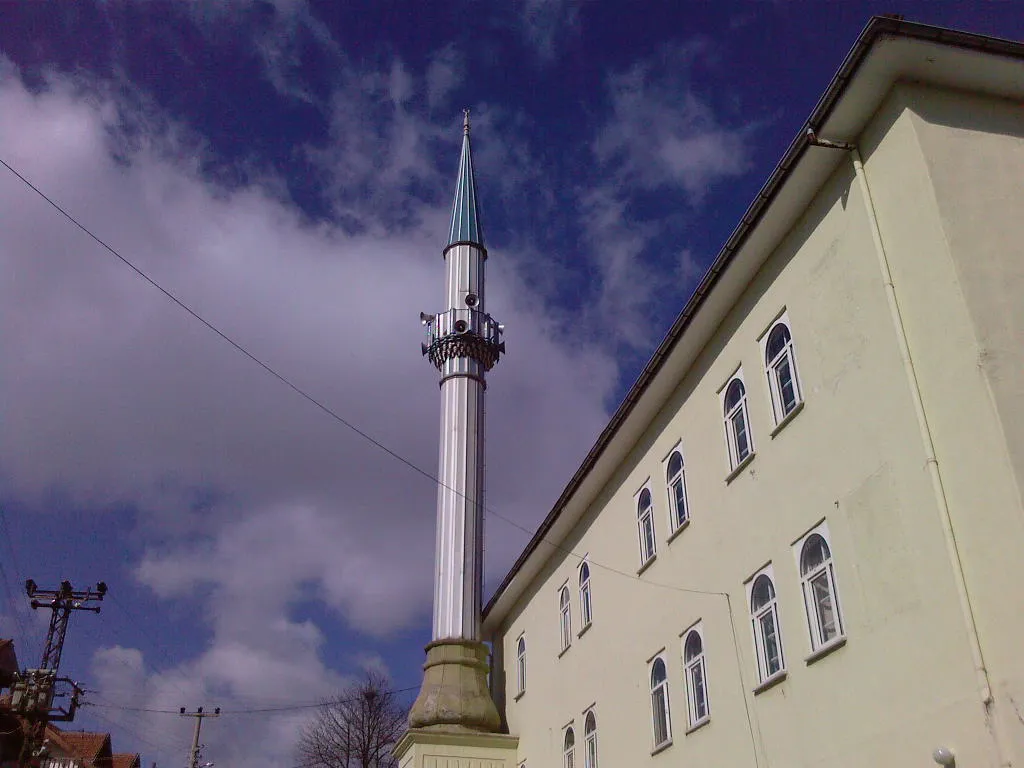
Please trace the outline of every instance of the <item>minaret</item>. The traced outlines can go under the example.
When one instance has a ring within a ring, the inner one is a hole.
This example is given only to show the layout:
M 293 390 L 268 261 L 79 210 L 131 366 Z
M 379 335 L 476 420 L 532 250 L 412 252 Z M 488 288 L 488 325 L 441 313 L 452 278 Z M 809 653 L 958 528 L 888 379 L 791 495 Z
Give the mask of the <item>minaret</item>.
M 432 642 L 427 647 L 424 682 L 408 719 L 411 728 L 496 732 L 501 723 L 487 687 L 488 649 L 481 641 L 482 543 L 484 483 L 484 413 L 485 377 L 504 351 L 503 327 L 486 313 L 484 270 L 487 257 L 478 210 L 470 142 L 469 110 L 465 114 L 461 155 L 448 241 L 443 253 L 445 264 L 445 311 L 435 315 L 420 314 L 428 335 L 421 351 L 440 372 L 441 407 Z

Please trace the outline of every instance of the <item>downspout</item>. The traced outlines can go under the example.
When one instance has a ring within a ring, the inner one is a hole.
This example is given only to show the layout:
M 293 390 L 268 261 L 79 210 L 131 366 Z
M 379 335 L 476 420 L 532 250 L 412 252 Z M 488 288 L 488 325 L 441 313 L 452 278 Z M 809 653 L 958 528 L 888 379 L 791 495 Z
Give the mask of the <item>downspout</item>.
M 889 262 L 882 239 L 876 213 L 859 149 L 855 144 L 820 139 L 809 127 L 806 134 L 810 145 L 849 151 L 858 185 L 864 200 L 872 237 L 884 283 L 887 301 L 926 456 L 926 464 L 936 501 L 948 557 L 953 572 L 963 623 L 968 635 L 970 653 L 975 672 L 979 696 L 985 715 L 987 730 L 991 733 L 998 764 L 1003 768 L 1009 768 L 1013 765 L 1009 758 L 1010 749 L 996 712 L 989 673 L 985 663 L 975 616 L 952 521 L 948 500 L 934 446 L 933 437 L 924 407 L 921 391 L 895 289 Z

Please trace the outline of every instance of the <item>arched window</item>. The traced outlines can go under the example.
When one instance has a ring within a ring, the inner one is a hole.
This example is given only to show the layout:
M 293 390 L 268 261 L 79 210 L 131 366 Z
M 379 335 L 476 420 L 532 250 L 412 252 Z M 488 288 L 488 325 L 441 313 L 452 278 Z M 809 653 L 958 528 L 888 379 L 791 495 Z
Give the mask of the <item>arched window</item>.
M 653 662 L 651 668 L 651 694 L 654 747 L 657 748 L 668 743 L 671 739 L 670 710 L 667 676 L 665 664 L 662 658 L 658 657 Z
M 776 424 L 782 422 L 797 406 L 802 400 L 796 370 L 792 339 L 790 329 L 785 321 L 779 321 L 770 331 L 765 342 L 765 365 L 773 407 L 773 413 Z
M 596 719 L 593 711 L 588 711 L 586 715 L 584 727 L 585 735 L 585 764 L 584 768 L 598 768 Z
M 702 636 L 699 628 L 694 628 L 687 633 L 683 646 L 683 654 L 688 705 L 689 726 L 693 727 L 709 717 L 709 706 L 707 693 L 706 672 Z
M 563 747 L 563 768 L 575 768 L 574 759 L 574 750 L 575 742 L 573 729 L 570 726 L 565 733 Z
M 751 591 L 751 612 L 760 679 L 762 682 L 781 672 L 784 666 L 775 591 L 771 578 L 763 572 L 755 578 Z
M 723 401 L 724 419 L 731 468 L 734 469 L 750 456 L 752 452 L 752 443 L 750 435 L 746 394 L 744 385 L 740 377 L 734 377 L 726 388 Z
M 526 691 L 526 646 L 525 635 L 519 637 L 517 644 L 516 661 L 518 692 L 520 695 Z
M 831 552 L 825 538 L 818 532 L 809 535 L 803 543 L 800 556 L 800 569 L 804 599 L 813 649 L 819 648 L 842 636 L 843 628 L 839 610 Z
M 570 646 L 572 637 L 571 630 L 570 596 L 568 587 L 563 585 L 559 595 L 560 629 L 561 645 L 563 651 Z
M 673 530 L 677 530 L 688 520 L 688 511 L 683 460 L 681 453 L 677 450 L 672 453 L 667 464 L 666 470 L 670 510 Z
M 579 568 L 579 585 L 581 608 L 581 619 L 582 627 L 588 626 L 592 620 L 592 602 L 590 580 L 590 571 L 588 562 L 584 561 Z
M 656 555 L 656 547 L 651 495 L 649 490 L 645 488 L 640 494 L 638 504 L 638 520 L 640 544 L 641 564 L 645 564 Z

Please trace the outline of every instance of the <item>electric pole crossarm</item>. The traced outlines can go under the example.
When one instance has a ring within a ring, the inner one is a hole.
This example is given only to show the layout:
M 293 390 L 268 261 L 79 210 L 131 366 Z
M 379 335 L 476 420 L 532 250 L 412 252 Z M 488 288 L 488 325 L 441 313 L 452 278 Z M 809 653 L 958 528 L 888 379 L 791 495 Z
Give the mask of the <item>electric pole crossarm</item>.
M 94 589 L 74 590 L 70 581 L 62 581 L 59 588 L 54 590 L 39 589 L 35 581 L 29 578 L 26 582 L 26 592 L 31 600 L 30 604 L 33 609 L 50 608 L 52 612 L 50 624 L 42 659 L 39 668 L 58 670 L 71 611 L 82 610 L 99 613 L 100 607 L 87 604 L 93 601 L 102 601 L 107 591 L 106 582 L 99 582 Z
M 186 711 L 185 707 L 180 707 L 180 716 L 185 717 L 191 717 L 195 718 L 195 724 L 192 744 L 189 756 L 188 768 L 199 768 L 200 753 L 201 747 L 199 742 L 202 722 L 204 718 L 215 717 L 220 717 L 220 707 L 215 708 L 213 712 L 204 712 L 203 707 L 199 707 L 195 712 L 190 713 Z

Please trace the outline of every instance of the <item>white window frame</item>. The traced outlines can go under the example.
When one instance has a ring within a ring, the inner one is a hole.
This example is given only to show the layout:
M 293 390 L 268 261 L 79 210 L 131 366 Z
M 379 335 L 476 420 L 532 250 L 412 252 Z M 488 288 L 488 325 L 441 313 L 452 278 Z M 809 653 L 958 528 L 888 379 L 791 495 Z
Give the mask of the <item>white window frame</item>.
M 584 712 L 584 768 L 599 768 L 598 756 L 597 733 L 596 716 L 592 707 Z M 587 727 L 593 722 L 593 728 Z
M 664 462 L 664 470 L 666 481 L 666 489 L 670 521 L 670 530 L 674 533 L 680 530 L 689 522 L 690 516 L 688 497 L 686 486 L 686 467 L 681 442 L 675 445 Z M 669 475 L 672 458 L 678 454 L 680 459 L 680 469 L 678 474 Z M 682 501 L 682 515 L 680 515 L 679 502 L 674 487 L 674 481 L 678 478 L 680 486 Z
M 648 680 L 650 684 L 652 725 L 652 733 L 654 744 L 653 749 L 658 750 L 672 743 L 672 732 L 670 700 L 668 682 L 669 678 L 667 665 L 664 655 L 659 653 L 650 662 L 648 669 Z M 658 685 L 654 683 L 654 670 L 657 663 L 662 665 L 665 675 Z M 659 713 L 664 719 L 664 726 L 665 738 L 660 741 L 658 739 L 658 721 Z M 660 694 L 660 706 L 657 702 Z
M 585 556 L 578 569 L 580 601 L 581 603 L 581 631 L 591 624 L 593 611 L 592 602 L 591 577 L 591 571 L 588 560 Z
M 779 426 L 798 411 L 803 401 L 803 391 L 796 362 L 793 335 L 793 327 L 785 310 L 775 318 L 759 339 L 762 364 L 768 384 L 771 407 L 775 426 Z M 788 362 L 795 401 L 789 411 L 785 410 L 779 378 L 778 369 L 782 362 Z M 772 360 L 768 360 L 768 343 L 772 334 L 780 325 L 785 327 L 789 335 L 789 340 L 783 349 Z
M 786 664 L 778 605 L 778 594 L 775 586 L 776 582 L 772 565 L 768 564 L 752 576 L 746 583 L 747 606 L 750 613 L 757 665 L 759 682 L 764 683 L 786 673 Z M 763 575 L 769 579 L 772 591 L 772 597 L 766 604 L 755 609 L 752 602 L 754 586 Z M 764 630 L 764 618 L 771 616 L 775 635 L 775 641 L 779 664 L 778 669 L 772 670 L 768 655 L 767 640 Z
M 736 470 L 750 460 L 755 455 L 755 447 L 752 431 L 748 405 L 749 399 L 749 393 L 741 366 L 728 378 L 726 383 L 719 392 L 720 407 L 725 435 L 728 462 L 730 471 Z M 742 416 L 746 436 L 747 452 L 744 456 L 740 456 L 738 437 L 734 419 L 738 415 Z M 726 398 L 730 388 L 735 381 L 739 382 L 743 389 L 743 393 L 738 403 L 726 411 Z
M 698 622 L 683 633 L 681 647 L 681 654 L 683 665 L 688 707 L 688 724 L 691 729 L 709 720 L 711 716 L 711 712 L 705 656 L 705 647 L 702 622 Z M 689 659 L 686 654 L 686 648 L 692 634 L 700 640 L 701 649 L 695 658 Z M 705 710 L 703 715 L 698 714 L 697 698 L 698 676 Z
M 645 566 L 655 558 L 657 553 L 656 533 L 653 504 L 653 495 L 650 490 L 648 483 L 635 495 L 634 500 L 636 509 L 641 562 L 641 568 Z M 649 552 L 647 545 L 646 527 L 650 528 L 650 548 Z M 641 505 L 645 493 L 649 502 L 645 510 Z
M 516 665 L 518 692 L 516 693 L 520 696 L 525 693 L 526 689 L 527 680 L 526 676 L 527 672 L 527 661 L 526 657 L 527 649 L 527 645 L 525 637 L 525 633 L 521 633 L 516 641 Z
M 566 727 L 563 733 L 563 768 L 575 768 L 575 736 L 573 726 Z
M 571 598 L 567 580 L 558 591 L 559 623 L 560 628 L 561 652 L 566 651 L 571 645 L 572 640 L 571 617 Z
M 845 639 L 845 629 L 836 580 L 834 550 L 826 521 L 822 521 L 793 544 L 793 551 L 801 582 L 801 586 L 812 652 L 828 647 Z M 826 638 L 814 590 L 815 582 L 820 584 L 823 579 L 827 590 L 824 596 L 831 602 L 835 633 L 832 637 Z M 820 565 L 806 573 L 804 567 L 804 549 L 813 537 L 820 537 L 829 552 L 828 558 Z

